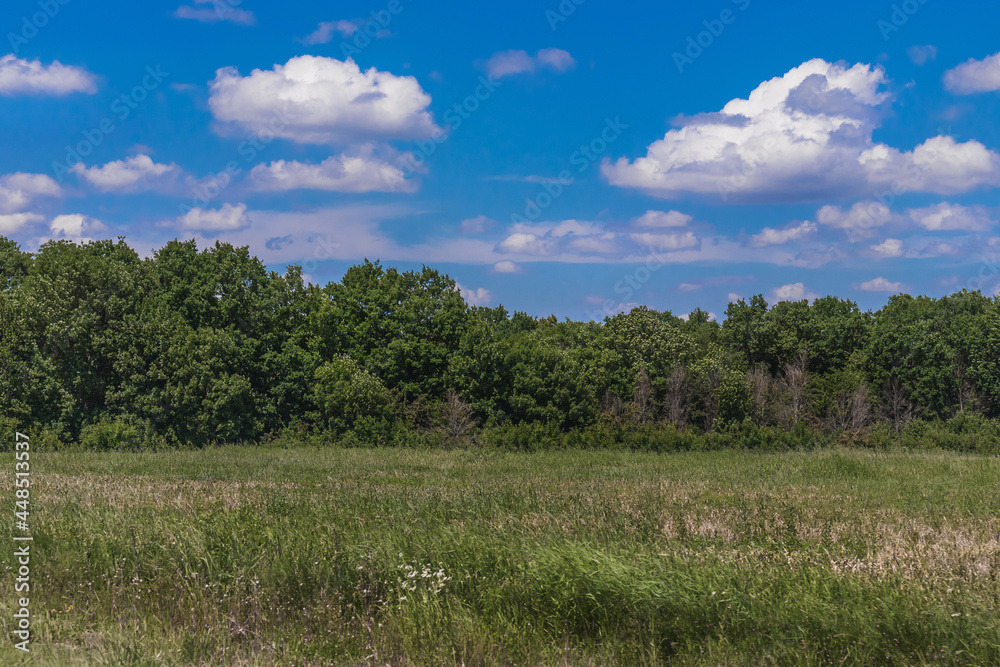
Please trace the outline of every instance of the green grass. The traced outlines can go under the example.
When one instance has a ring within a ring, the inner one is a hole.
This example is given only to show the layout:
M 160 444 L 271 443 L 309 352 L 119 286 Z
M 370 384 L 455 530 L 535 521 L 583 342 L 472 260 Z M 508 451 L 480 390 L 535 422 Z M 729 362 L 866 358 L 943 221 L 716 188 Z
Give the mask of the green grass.
M 944 453 L 832 451 L 772 454 L 729 452 L 667 455 L 575 451 L 532 455 L 479 451 L 231 448 L 145 454 L 39 453 L 32 458 L 32 595 L 34 642 L 29 657 L 14 650 L 9 639 L 0 648 L 1 664 L 214 665 L 669 664 L 800 665 L 841 664 L 1000 664 L 1000 459 Z M 6 579 L 0 601 L 0 630 L 10 638 L 14 605 L 11 546 L 0 557 Z M 10 546 L 13 506 L 11 463 L 0 474 L 10 518 L 0 536 Z

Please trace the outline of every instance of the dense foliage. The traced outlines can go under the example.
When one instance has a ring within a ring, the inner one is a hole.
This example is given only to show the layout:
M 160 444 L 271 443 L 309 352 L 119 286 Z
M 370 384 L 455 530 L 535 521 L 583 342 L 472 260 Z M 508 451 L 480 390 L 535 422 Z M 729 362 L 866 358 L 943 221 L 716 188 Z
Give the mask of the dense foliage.
M 879 312 L 863 312 L 852 302 L 831 297 L 770 305 L 761 296 L 731 304 L 721 325 L 699 309 L 685 318 L 640 307 L 597 323 L 532 317 L 498 308 L 468 307 L 452 279 L 430 268 L 402 273 L 369 261 L 349 269 L 341 281 L 322 287 L 306 283 L 295 266 L 279 276 L 244 249 L 221 243 L 199 252 L 194 241 L 173 241 L 145 260 L 122 240 L 87 243 L 48 242 L 33 256 L 0 236 L 0 428 L 33 428 L 54 443 L 77 443 L 96 448 L 135 447 L 139 443 L 200 445 L 294 436 L 370 445 L 479 443 L 523 450 L 559 446 L 640 448 L 660 451 L 725 446 L 781 448 L 839 442 L 878 446 L 893 443 L 988 451 L 998 446 L 1000 390 L 1000 301 L 967 291 L 940 298 L 893 296 Z

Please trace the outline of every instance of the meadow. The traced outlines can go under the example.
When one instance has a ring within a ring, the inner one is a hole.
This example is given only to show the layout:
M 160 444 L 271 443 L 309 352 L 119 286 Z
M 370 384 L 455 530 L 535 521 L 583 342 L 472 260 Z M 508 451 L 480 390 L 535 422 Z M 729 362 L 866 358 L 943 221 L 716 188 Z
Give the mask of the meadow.
M 704 452 L 665 455 L 596 451 L 521 453 L 471 450 L 232 447 L 143 453 L 45 452 L 32 455 L 32 651 L 23 655 L 7 639 L 0 648 L 3 665 L 651 665 L 1000 664 L 1000 458 L 941 452 L 833 450 L 776 453 Z M 0 601 L 0 630 L 10 638 L 14 607 L 12 546 L 0 555 L 5 574 Z M 0 472 L 11 519 L 0 530 L 0 538 L 10 546 L 13 527 L 12 465 Z

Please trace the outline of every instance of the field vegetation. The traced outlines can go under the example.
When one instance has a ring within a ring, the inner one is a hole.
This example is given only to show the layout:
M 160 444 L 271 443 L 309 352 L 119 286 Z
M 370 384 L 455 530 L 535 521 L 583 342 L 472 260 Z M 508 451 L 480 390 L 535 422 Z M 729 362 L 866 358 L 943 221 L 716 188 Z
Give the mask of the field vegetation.
M 1000 660 L 1000 492 L 1000 460 L 948 452 L 866 451 L 842 448 L 776 453 L 734 451 L 657 454 L 582 450 L 528 454 L 487 449 L 451 450 L 313 448 L 276 446 L 137 453 L 50 452 L 33 457 L 33 597 L 36 636 L 28 657 L 3 642 L 2 664 L 244 665 L 655 665 L 999 664 Z M 0 632 L 9 637 L 14 599 L 0 595 Z M 11 580 L 10 549 L 0 559 Z M 11 473 L 3 470 L 0 486 L 12 488 Z

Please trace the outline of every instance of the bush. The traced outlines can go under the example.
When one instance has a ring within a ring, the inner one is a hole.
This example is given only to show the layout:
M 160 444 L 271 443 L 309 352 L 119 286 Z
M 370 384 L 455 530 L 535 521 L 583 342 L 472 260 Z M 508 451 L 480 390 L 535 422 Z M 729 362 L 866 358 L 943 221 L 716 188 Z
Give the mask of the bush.
M 143 430 L 132 424 L 118 420 L 104 420 L 87 426 L 82 429 L 79 441 L 81 447 L 86 450 L 109 451 L 137 450 L 141 448 L 144 438 Z

